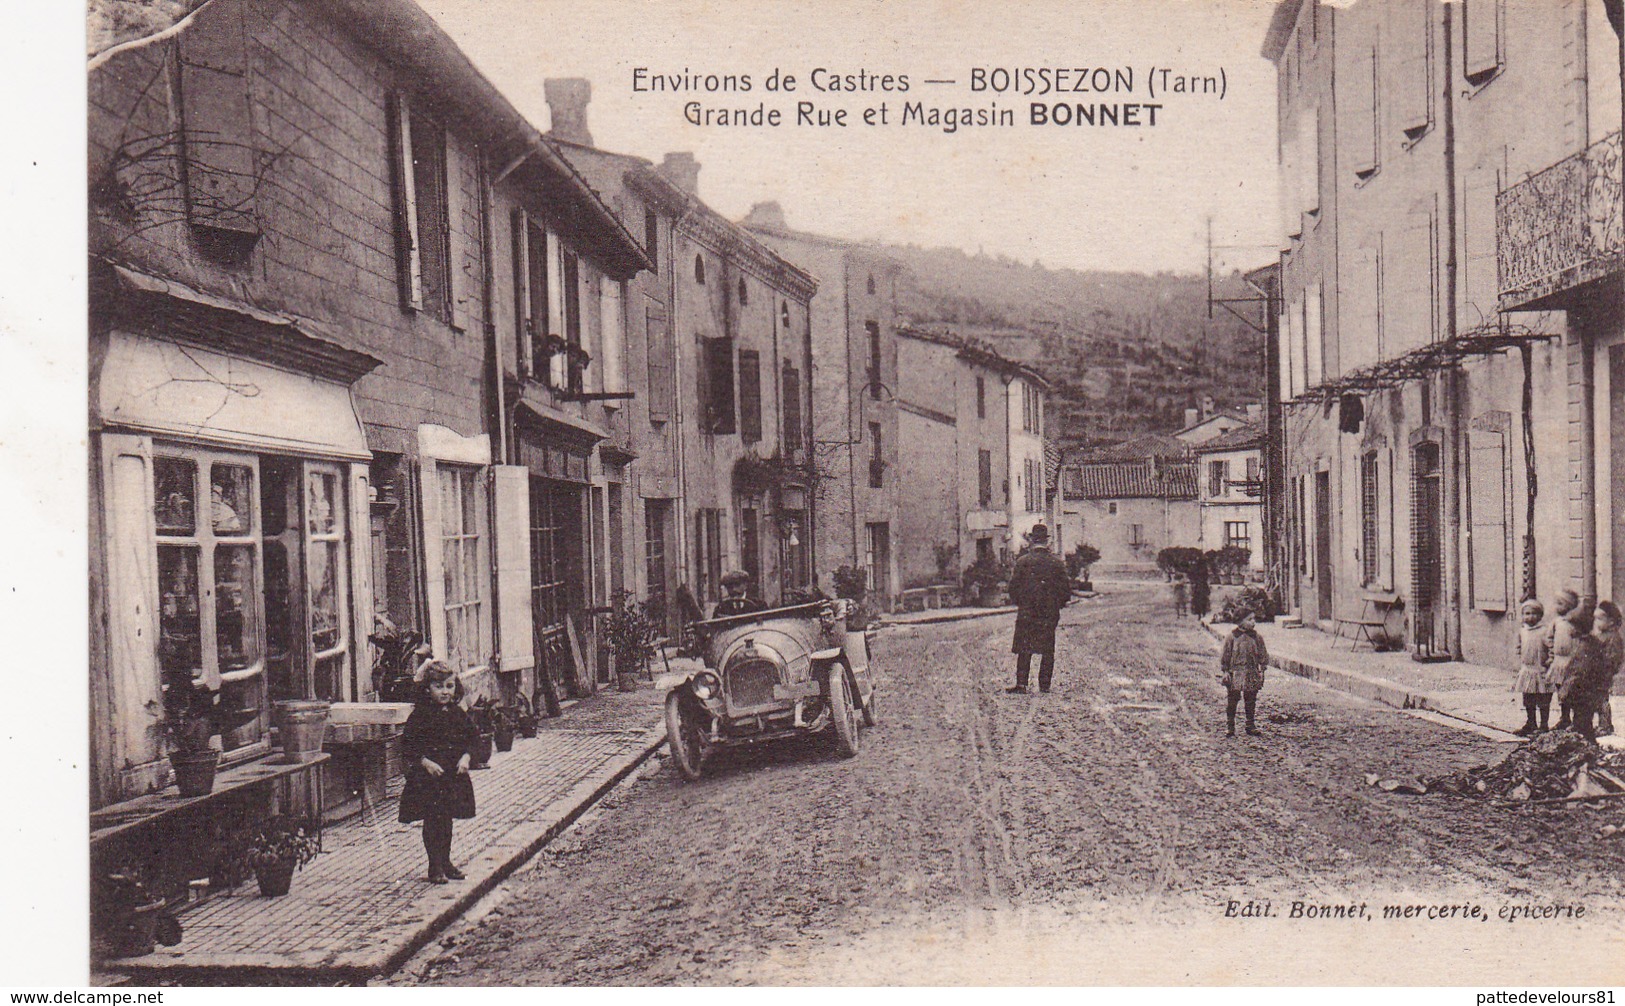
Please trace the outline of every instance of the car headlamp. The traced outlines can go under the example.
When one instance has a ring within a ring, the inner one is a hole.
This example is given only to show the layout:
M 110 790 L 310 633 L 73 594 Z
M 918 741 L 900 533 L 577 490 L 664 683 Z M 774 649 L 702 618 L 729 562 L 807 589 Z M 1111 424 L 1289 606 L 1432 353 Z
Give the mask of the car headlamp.
M 696 697 L 702 700 L 708 700 L 717 694 L 720 682 L 716 675 L 710 672 L 703 672 L 696 675 L 692 681 L 692 690 Z

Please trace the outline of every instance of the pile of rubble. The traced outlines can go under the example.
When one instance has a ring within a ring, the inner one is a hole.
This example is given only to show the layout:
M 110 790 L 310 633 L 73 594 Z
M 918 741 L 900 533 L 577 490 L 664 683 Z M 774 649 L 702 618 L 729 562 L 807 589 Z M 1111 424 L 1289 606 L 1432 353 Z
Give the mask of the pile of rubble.
M 1374 775 L 1367 776 L 1367 782 L 1386 791 L 1415 794 L 1443 792 L 1460 796 L 1517 802 L 1605 797 L 1625 794 L 1625 752 L 1604 752 L 1597 745 L 1571 730 L 1545 732 L 1513 749 L 1505 758 L 1492 765 L 1483 765 L 1427 779 L 1382 779 Z

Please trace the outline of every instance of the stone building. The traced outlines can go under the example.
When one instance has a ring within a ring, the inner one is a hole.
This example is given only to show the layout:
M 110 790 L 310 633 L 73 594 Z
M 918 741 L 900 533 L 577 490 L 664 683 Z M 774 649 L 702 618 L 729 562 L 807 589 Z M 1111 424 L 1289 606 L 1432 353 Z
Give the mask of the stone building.
M 1167 546 L 1195 547 L 1200 540 L 1201 523 L 1195 465 L 1189 445 L 1174 436 L 1151 433 L 1121 443 L 1079 451 L 1061 465 L 1058 523 L 1069 548 L 1086 542 L 1101 553 L 1093 573 L 1144 575 L 1157 572 L 1156 554 Z
M 1625 422 L 1614 383 L 1621 354 L 1619 183 L 1620 80 L 1618 26 L 1602 1 L 1554 6 L 1525 0 L 1473 0 L 1452 5 L 1390 0 L 1340 7 L 1290 0 L 1276 7 L 1263 50 L 1278 69 L 1283 244 L 1277 398 L 1283 402 L 1281 512 L 1284 516 L 1285 604 L 1311 624 L 1358 616 L 1374 602 L 1389 614 L 1389 634 L 1417 656 L 1501 664 L 1513 641 L 1518 600 L 1571 586 L 1591 598 L 1625 589 L 1617 515 L 1625 511 L 1617 447 Z
M 818 474 L 814 505 L 819 540 L 817 574 L 826 585 L 836 569 L 844 565 L 863 570 L 873 604 L 888 609 L 902 588 L 914 585 L 897 560 L 910 546 L 901 539 L 904 503 L 900 493 L 896 291 L 897 265 L 882 254 L 861 245 L 789 228 L 777 202 L 757 203 L 741 224 L 756 238 L 819 279 L 811 305 L 814 444 L 811 457 Z
M 976 559 L 1004 559 L 1023 547 L 1021 536 L 1040 521 L 1054 525 L 1044 438 L 1046 379 L 1032 368 L 951 334 L 906 326 L 898 328 L 898 461 L 903 494 L 899 564 L 903 582 L 913 584 L 952 582 Z M 1060 538 L 1051 544 L 1058 552 L 1066 540 Z
M 1243 424 L 1193 447 L 1199 518 L 1196 546 L 1206 552 L 1228 547 L 1240 547 L 1248 552 L 1248 569 L 1256 571 L 1264 570 L 1262 518 L 1263 506 L 1262 429 L 1255 425 Z
M 616 356 L 623 284 L 648 263 L 639 243 L 422 10 L 407 0 L 214 0 L 168 32 L 92 59 L 89 80 L 91 307 L 90 385 L 92 807 L 109 805 L 166 785 L 165 705 L 196 690 L 217 695 L 232 724 L 213 739 L 225 773 L 270 753 L 269 710 L 278 698 L 333 700 L 336 741 L 385 739 L 348 721 L 390 719 L 367 711 L 378 695 L 368 636 L 391 629 L 421 632 L 477 695 L 531 694 L 543 618 L 531 620 L 538 492 L 532 474 L 572 488 L 554 494 L 555 509 L 578 519 L 575 612 L 599 599 L 594 485 L 612 485 L 613 402 L 633 392 L 598 369 Z M 340 765 L 375 774 L 339 743 L 328 775 L 330 811 L 363 784 Z M 512 267 L 522 230 L 534 272 Z M 590 667 L 574 683 L 591 688 Z

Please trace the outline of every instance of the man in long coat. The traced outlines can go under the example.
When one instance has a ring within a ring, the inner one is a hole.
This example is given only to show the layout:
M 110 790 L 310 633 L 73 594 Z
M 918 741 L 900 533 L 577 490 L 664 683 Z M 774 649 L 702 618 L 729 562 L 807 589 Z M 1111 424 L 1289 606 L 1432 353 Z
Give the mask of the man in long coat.
M 1070 579 L 1063 561 L 1050 550 L 1048 527 L 1040 522 L 1027 533 L 1028 546 L 1016 560 L 1008 588 L 1010 598 L 1018 607 L 1011 651 L 1017 655 L 1016 684 L 1006 691 L 1021 694 L 1027 693 L 1032 655 L 1040 655 L 1038 683 L 1041 692 L 1050 692 L 1054 666 L 1055 631 L 1061 610 L 1071 599 Z

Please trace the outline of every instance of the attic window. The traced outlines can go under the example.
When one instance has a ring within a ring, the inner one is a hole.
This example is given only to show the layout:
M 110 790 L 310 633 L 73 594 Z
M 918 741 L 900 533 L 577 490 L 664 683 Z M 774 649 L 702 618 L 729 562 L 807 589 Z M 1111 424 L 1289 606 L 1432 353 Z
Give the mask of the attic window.
M 873 296 L 876 292 L 876 283 L 872 274 L 869 274 L 867 278 L 867 293 Z
M 694 269 L 695 279 L 698 284 L 705 285 L 705 269 L 702 255 L 696 255 Z
M 783 327 L 787 329 L 790 327 L 790 310 L 787 300 L 781 303 L 781 322 Z
M 747 285 L 745 280 L 742 276 L 738 282 L 738 295 L 739 303 L 743 306 L 748 304 L 748 294 Z

